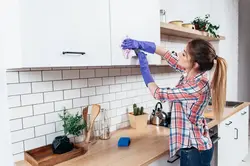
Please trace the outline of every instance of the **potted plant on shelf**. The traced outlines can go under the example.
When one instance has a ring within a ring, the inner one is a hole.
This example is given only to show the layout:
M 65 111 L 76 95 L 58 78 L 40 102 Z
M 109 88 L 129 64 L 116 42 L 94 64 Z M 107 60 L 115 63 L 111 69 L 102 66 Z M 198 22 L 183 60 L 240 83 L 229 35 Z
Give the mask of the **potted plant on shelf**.
M 216 33 L 216 29 L 217 30 L 221 27 L 218 25 L 213 25 L 209 20 L 210 15 L 208 13 L 207 15 L 206 13 L 205 18 L 196 17 L 191 23 L 194 24 L 196 30 L 203 31 L 203 32 L 207 32 L 209 34 L 207 35 L 211 35 L 216 38 L 217 38 L 221 37 Z
M 60 154 L 68 152 L 72 150 L 74 146 L 74 144 L 69 141 L 71 140 L 67 137 L 70 135 L 76 136 L 80 136 L 81 135 L 83 130 L 86 126 L 86 124 L 81 115 L 77 114 L 73 115 L 66 111 L 65 107 L 62 115 L 59 114 L 60 119 L 63 121 L 64 135 L 60 136 L 58 136 L 53 140 L 52 147 L 53 153 L 58 154 Z
M 147 126 L 148 118 L 148 114 L 144 112 L 144 108 L 142 107 L 138 108 L 136 104 L 133 104 L 133 112 L 130 112 L 129 115 L 129 119 L 131 127 L 137 129 L 142 129 L 146 127 Z

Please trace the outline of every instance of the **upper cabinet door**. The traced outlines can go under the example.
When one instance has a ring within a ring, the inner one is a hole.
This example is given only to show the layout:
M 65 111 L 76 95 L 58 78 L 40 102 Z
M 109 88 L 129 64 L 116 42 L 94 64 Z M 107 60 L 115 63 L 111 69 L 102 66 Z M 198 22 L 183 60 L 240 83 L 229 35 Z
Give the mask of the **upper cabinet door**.
M 26 0 L 19 0 L 20 18 L 20 22 L 21 42 L 23 67 L 35 67 L 58 66 L 88 66 L 111 65 L 110 36 L 109 0 L 92 0 L 88 1 L 78 0 L 38 0 L 34 1 Z
M 160 27 L 159 0 L 110 0 L 111 25 L 111 39 L 112 65 L 131 65 L 138 64 L 138 58 L 131 58 L 125 59 L 123 55 L 123 51 L 120 46 L 123 40 L 127 37 L 138 40 L 145 41 L 150 41 L 155 42 L 158 46 L 160 43 Z M 149 64 L 160 64 L 160 56 L 148 54 L 148 58 Z

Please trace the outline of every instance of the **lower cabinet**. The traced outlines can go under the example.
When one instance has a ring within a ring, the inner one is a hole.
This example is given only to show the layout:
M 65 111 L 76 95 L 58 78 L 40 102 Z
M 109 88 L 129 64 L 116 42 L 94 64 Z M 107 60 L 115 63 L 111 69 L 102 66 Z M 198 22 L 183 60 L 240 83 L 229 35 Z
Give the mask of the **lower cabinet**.
M 246 107 L 240 111 L 229 118 L 228 118 L 220 123 L 218 127 L 218 133 L 220 138 L 221 138 L 218 143 L 218 166 L 235 166 L 239 165 L 241 161 L 245 158 L 248 153 L 248 135 L 249 111 L 249 107 Z

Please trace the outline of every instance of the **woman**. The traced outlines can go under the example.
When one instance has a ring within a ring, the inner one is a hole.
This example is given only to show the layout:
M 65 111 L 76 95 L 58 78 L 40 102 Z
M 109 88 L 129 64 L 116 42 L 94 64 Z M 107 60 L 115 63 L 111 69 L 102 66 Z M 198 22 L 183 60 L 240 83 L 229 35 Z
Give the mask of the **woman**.
M 216 120 L 220 120 L 223 113 L 226 94 L 226 82 L 227 66 L 226 62 L 222 57 L 218 57 L 212 45 L 207 41 L 200 39 L 195 39 L 189 42 L 184 50 L 177 54 L 173 52 L 171 53 L 160 47 L 155 45 L 153 42 L 141 41 L 130 39 L 125 39 L 122 44 L 122 49 L 134 49 L 138 56 L 140 64 L 140 70 L 146 85 L 155 99 L 163 101 L 168 101 L 173 103 L 173 107 L 171 113 L 171 121 L 169 146 L 170 150 L 170 157 L 172 157 L 179 151 L 181 156 L 180 163 L 181 166 L 210 166 L 213 153 L 213 145 L 208 132 L 208 127 L 203 115 L 205 109 L 211 96 Z M 166 59 L 169 65 L 178 71 L 182 73 L 179 83 L 174 88 L 159 88 L 150 74 L 147 58 L 145 53 L 140 51 L 141 50 L 150 53 L 156 53 Z M 206 72 L 213 68 L 214 64 L 216 64 L 213 78 L 210 86 L 209 81 L 206 77 Z

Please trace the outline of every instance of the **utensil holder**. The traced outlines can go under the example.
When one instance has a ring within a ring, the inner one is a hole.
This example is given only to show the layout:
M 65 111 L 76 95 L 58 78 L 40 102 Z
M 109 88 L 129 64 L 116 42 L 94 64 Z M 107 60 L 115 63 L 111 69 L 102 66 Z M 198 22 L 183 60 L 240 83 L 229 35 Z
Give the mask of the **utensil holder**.
M 104 140 L 106 140 L 110 138 L 110 118 L 108 118 L 107 114 L 107 110 L 105 109 L 101 109 L 101 117 L 99 121 L 99 139 Z

